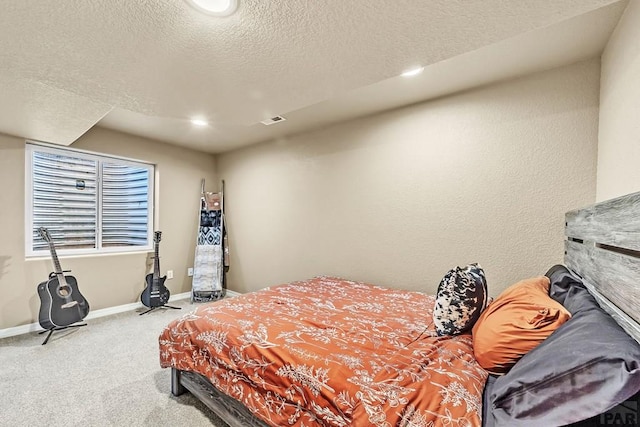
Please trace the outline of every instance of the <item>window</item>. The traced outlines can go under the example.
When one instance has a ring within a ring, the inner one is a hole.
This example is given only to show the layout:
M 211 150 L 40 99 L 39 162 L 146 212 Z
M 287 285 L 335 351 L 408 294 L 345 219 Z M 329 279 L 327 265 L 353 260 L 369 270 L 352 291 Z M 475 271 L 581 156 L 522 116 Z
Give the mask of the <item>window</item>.
M 37 230 L 42 226 L 48 230 L 59 254 L 90 254 L 110 252 L 121 252 L 152 249 L 153 217 L 153 188 L 154 166 L 150 164 L 78 151 L 31 144 L 27 144 L 26 155 L 26 240 L 27 256 L 39 256 L 48 254 L 48 245 L 40 236 Z

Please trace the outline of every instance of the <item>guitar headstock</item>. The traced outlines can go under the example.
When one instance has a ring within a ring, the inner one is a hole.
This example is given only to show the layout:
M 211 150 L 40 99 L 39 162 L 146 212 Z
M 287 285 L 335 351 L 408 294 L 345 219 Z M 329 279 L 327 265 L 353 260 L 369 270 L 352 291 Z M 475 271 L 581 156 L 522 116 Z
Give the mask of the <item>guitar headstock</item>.
M 37 231 L 38 233 L 41 237 L 44 240 L 48 243 L 51 243 L 52 241 L 51 237 L 48 231 L 45 227 L 39 227 Z
M 162 232 L 160 231 L 156 231 L 154 234 L 154 241 L 155 243 L 159 243 L 161 240 Z

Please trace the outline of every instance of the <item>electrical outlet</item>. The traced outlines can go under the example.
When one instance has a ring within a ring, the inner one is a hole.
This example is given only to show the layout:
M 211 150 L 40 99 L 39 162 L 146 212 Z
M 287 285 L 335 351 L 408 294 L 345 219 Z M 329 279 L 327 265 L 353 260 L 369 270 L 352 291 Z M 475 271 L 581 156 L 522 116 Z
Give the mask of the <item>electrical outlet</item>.
M 167 270 L 166 277 L 167 275 L 167 279 L 173 279 L 174 275 L 173 277 L 173 270 Z
M 188 268 L 188 276 L 191 277 L 193 276 L 193 268 Z

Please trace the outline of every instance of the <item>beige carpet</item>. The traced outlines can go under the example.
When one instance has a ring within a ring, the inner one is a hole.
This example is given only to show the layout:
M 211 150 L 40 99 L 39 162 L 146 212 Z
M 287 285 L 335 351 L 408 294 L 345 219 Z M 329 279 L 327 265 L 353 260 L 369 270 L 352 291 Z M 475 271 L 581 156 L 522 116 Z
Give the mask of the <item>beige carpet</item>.
M 0 426 L 189 426 L 228 426 L 188 393 L 178 397 L 170 396 L 170 369 L 160 369 L 157 338 L 163 327 L 172 319 L 188 312 L 195 308 L 186 300 L 170 303 L 182 307 L 182 310 L 161 309 L 139 316 L 142 309 L 87 321 L 88 326 L 55 332 L 47 345 L 41 346 L 45 336 L 34 333 L 0 340 Z

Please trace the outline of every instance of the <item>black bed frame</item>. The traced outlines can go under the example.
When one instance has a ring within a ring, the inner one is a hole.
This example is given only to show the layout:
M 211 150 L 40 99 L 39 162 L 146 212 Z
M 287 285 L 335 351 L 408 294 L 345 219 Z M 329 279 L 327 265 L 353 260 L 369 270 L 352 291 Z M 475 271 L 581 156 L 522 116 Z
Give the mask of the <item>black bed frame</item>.
M 628 334 L 640 342 L 640 192 L 639 192 L 566 213 L 565 242 L 565 265 L 574 272 L 578 274 L 602 307 L 623 327 Z M 204 377 L 196 373 L 172 369 L 171 384 L 172 395 L 178 396 L 188 390 L 231 427 L 267 427 L 265 423 L 256 417 L 240 402 L 220 392 Z
M 211 384 L 207 378 L 197 373 L 187 371 L 183 371 L 172 368 L 171 375 L 171 392 L 174 396 L 178 396 L 188 391 L 197 398 L 231 427 L 269 427 L 264 422 L 253 415 L 248 408 L 238 401 L 226 395 L 219 391 Z

